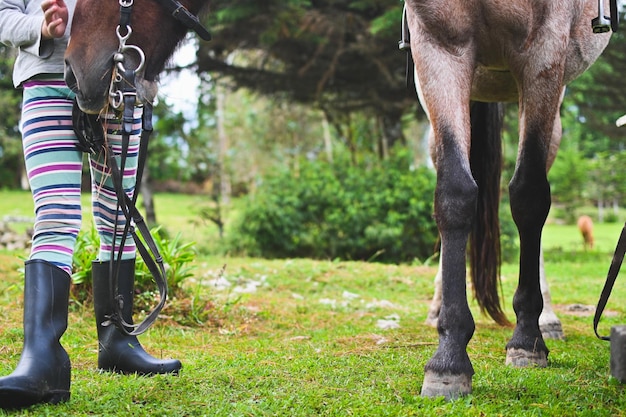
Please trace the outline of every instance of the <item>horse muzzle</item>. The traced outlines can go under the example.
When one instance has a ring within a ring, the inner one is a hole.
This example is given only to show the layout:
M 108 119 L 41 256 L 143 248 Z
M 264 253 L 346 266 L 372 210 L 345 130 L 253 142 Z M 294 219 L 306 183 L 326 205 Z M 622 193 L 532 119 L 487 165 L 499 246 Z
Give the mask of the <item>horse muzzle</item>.
M 74 66 L 70 60 L 66 59 L 64 76 L 66 84 L 76 95 L 77 102 L 80 109 L 84 112 L 90 114 L 100 114 L 104 108 L 110 108 L 113 110 L 122 110 L 124 102 L 121 96 L 117 94 L 120 90 L 112 88 L 113 70 L 112 66 L 108 69 L 101 72 L 101 75 L 96 77 L 97 71 L 83 71 L 79 68 Z M 135 77 L 133 90 L 136 97 L 135 104 L 150 103 L 155 99 L 158 89 L 156 82 L 145 80 L 142 73 L 138 73 Z
M 65 65 L 65 71 L 64 76 L 66 85 L 75 93 L 78 104 L 81 110 L 86 113 L 93 114 L 98 114 L 108 105 L 108 93 L 109 81 L 111 77 L 110 70 L 101 77 L 94 77 L 87 73 L 83 76 L 81 72 L 72 65 L 70 61 L 66 58 Z

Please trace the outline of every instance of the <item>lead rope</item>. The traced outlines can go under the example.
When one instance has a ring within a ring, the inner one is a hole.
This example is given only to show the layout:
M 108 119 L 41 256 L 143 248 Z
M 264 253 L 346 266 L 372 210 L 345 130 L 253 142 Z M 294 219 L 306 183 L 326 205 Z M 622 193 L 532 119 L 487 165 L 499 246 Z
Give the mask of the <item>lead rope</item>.
M 600 340 L 610 341 L 610 336 L 601 336 L 598 332 L 598 326 L 618 275 L 626 252 L 626 223 L 620 234 L 603 289 L 602 290 L 594 315 L 593 324 L 594 333 Z M 610 16 L 605 16 L 603 0 L 598 0 L 598 17 L 592 20 L 593 33 L 605 33 L 610 30 L 615 33 L 619 28 L 619 14 L 617 6 L 617 0 L 609 0 L 610 10 Z

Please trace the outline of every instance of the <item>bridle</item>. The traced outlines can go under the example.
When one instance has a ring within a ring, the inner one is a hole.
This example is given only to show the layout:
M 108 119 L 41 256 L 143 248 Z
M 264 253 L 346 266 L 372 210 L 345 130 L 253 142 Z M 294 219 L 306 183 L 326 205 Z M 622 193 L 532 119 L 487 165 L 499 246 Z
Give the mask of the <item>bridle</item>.
M 126 44 L 132 34 L 131 17 L 135 0 L 119 0 L 120 8 L 120 18 L 116 33 L 119 43 L 118 51 L 113 56 L 114 63 L 112 80 L 109 91 L 109 101 L 113 108 L 118 109 L 123 105 L 125 106 L 129 103 L 131 98 L 137 99 L 134 83 L 136 74 L 142 71 L 145 65 L 145 54 L 142 49 L 135 45 Z M 195 31 L 202 39 L 207 41 L 211 40 L 211 35 L 199 21 L 198 17 L 194 15 L 177 0 L 153 0 L 170 13 L 173 18 L 182 24 L 189 30 Z M 133 68 L 127 68 L 124 62 L 128 52 L 134 52 L 139 58 L 139 63 Z
M 120 242 L 117 255 L 112 244 L 109 274 L 110 294 L 113 294 L 113 313 L 107 316 L 103 326 L 114 325 L 124 334 L 135 336 L 143 333 L 155 322 L 167 299 L 167 279 L 162 257 L 146 223 L 136 207 L 136 203 L 146 162 L 148 143 L 153 130 L 152 121 L 152 104 L 139 102 L 135 84 L 136 74 L 142 71 L 145 65 L 145 54 L 140 47 L 127 43 L 132 36 L 131 18 L 134 0 L 119 0 L 120 8 L 120 20 L 116 30 L 119 46 L 113 57 L 114 62 L 109 90 L 109 104 L 117 113 L 121 114 L 122 124 L 122 148 L 119 166 L 113 151 L 106 144 L 104 131 L 98 115 L 89 115 L 81 111 L 75 101 L 73 115 L 74 129 L 79 140 L 79 149 L 94 155 L 105 152 L 107 165 L 111 171 L 111 175 L 119 206 L 126 221 L 123 233 L 120 237 L 118 231 L 118 217 L 115 221 L 113 242 L 120 238 Z M 118 288 L 118 276 L 123 248 L 128 234 L 132 236 L 138 251 L 152 275 L 159 290 L 160 299 L 156 307 L 137 325 L 128 322 L 123 318 L 122 310 L 125 301 Z M 142 128 L 139 151 L 135 189 L 132 199 L 125 193 L 122 182 L 124 169 L 134 122 L 134 108 L 143 105 Z M 210 40 L 211 36 L 196 16 L 176 0 L 154 0 L 189 30 L 194 30 L 203 40 Z M 135 53 L 139 59 L 134 68 L 125 64 L 129 53 Z

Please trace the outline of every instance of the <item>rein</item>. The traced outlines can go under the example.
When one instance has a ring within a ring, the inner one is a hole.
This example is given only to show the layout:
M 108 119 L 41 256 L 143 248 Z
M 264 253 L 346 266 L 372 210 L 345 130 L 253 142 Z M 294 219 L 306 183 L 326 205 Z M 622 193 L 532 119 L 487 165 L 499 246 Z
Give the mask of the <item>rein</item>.
M 603 289 L 600 296 L 593 319 L 594 332 L 599 339 L 607 341 L 610 341 L 610 337 L 606 336 L 599 336 L 597 328 L 600 320 L 607 303 L 621 266 L 626 252 L 626 224 L 625 224 L 619 237 Z
M 80 144 L 78 149 L 93 155 L 105 151 L 107 165 L 111 171 L 111 175 L 118 202 L 118 206 L 126 220 L 117 255 L 112 244 L 109 277 L 110 294 L 113 294 L 113 313 L 107 316 L 103 326 L 115 325 L 123 334 L 134 336 L 142 334 L 155 322 L 167 299 L 167 280 L 163 260 L 148 228 L 136 205 L 146 161 L 148 145 L 153 128 L 152 121 L 152 103 L 142 104 L 138 102 L 135 84 L 136 74 L 142 70 L 146 61 L 144 52 L 137 45 L 128 45 L 127 41 L 132 34 L 131 17 L 134 0 L 119 0 L 120 8 L 120 22 L 116 29 L 119 46 L 113 57 L 114 64 L 109 92 L 109 103 L 122 117 L 122 142 L 121 165 L 117 163 L 112 149 L 106 145 L 105 135 L 98 115 L 89 115 L 81 111 L 75 100 L 73 112 L 73 125 Z M 119 294 L 118 279 L 122 253 L 128 234 L 132 236 L 138 251 L 152 275 L 159 290 L 160 300 L 156 307 L 137 325 L 125 321 L 122 314 L 124 303 L 123 296 Z M 134 119 L 134 108 L 143 105 L 142 126 L 135 189 L 132 199 L 125 193 L 122 181 Z M 166 9 L 172 17 L 189 29 L 195 31 L 203 40 L 210 40 L 211 36 L 196 17 L 177 0 L 155 0 L 158 4 Z M 140 59 L 135 68 L 128 68 L 124 63 L 128 52 L 135 53 Z M 116 216 L 113 239 L 114 243 L 119 236 L 117 229 L 119 219 Z M 124 27 L 126 34 L 121 34 Z
M 598 326 L 603 312 L 606 306 L 621 267 L 626 251 L 626 223 L 620 234 L 603 289 L 602 290 L 594 315 L 593 324 L 593 329 L 596 336 L 601 340 L 610 341 L 610 336 L 601 336 L 598 332 Z M 617 0 L 609 0 L 610 12 L 608 17 L 604 15 L 604 7 L 603 0 L 598 0 L 598 17 L 592 20 L 593 33 L 617 32 L 619 27 L 619 14 L 617 4 Z

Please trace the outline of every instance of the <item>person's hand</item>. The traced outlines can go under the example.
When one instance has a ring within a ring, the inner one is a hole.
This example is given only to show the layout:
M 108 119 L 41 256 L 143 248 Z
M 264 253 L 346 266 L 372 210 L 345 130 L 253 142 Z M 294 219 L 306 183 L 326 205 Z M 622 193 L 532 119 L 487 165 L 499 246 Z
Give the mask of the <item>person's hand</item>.
M 43 0 L 41 6 L 44 13 L 44 20 L 42 24 L 41 34 L 44 39 L 61 38 L 65 33 L 69 18 L 69 12 L 64 0 Z

